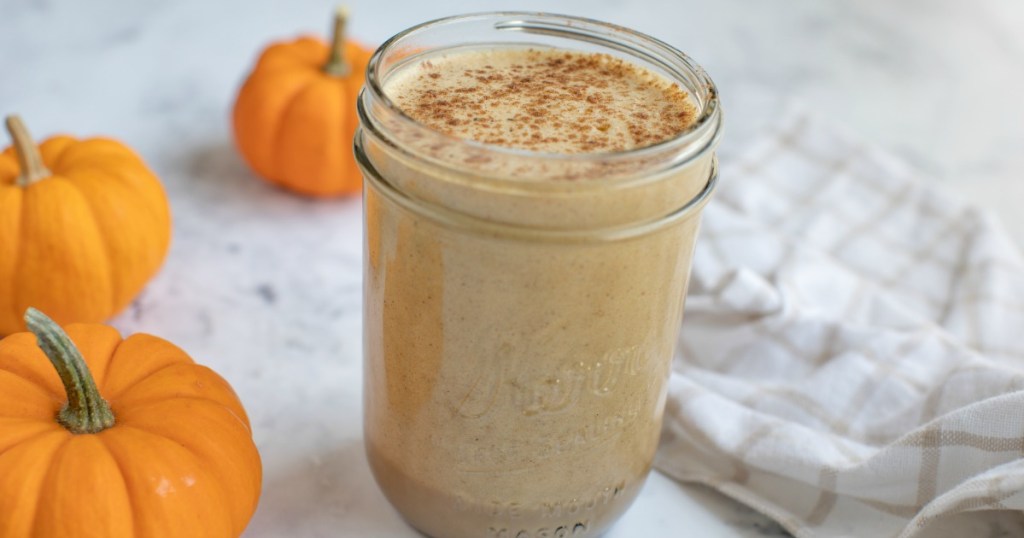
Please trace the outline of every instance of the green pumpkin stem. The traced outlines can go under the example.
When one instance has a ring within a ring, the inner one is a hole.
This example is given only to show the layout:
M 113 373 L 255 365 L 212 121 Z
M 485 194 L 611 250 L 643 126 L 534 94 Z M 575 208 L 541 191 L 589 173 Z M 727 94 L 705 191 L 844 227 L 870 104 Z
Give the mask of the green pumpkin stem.
M 52 175 L 45 165 L 40 152 L 20 117 L 16 115 L 6 116 L 6 128 L 11 137 L 21 173 L 17 179 L 17 184 L 22 187 L 26 187 L 34 182 Z
M 63 384 L 69 401 L 57 414 L 57 421 L 73 434 L 94 434 L 114 426 L 115 419 L 109 404 L 102 398 L 91 374 L 81 354 L 62 328 L 43 313 L 33 308 L 26 310 L 25 319 L 29 330 L 37 337 L 38 345 L 56 369 Z
M 350 67 L 345 60 L 346 31 L 346 27 L 348 16 L 348 9 L 344 6 L 338 6 L 335 13 L 331 44 L 330 55 L 327 62 L 323 68 L 324 72 L 330 75 L 340 77 L 347 76 L 350 72 Z

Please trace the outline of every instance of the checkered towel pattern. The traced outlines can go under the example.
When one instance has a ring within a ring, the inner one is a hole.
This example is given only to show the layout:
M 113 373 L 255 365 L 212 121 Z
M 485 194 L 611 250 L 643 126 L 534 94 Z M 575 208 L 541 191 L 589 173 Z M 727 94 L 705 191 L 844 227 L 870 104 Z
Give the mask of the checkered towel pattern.
M 670 389 L 663 440 L 656 466 L 679 480 L 704 483 L 771 516 L 798 537 L 912 537 L 942 516 L 968 510 L 1024 510 L 1024 259 L 1018 246 L 983 212 L 935 190 L 905 164 L 804 113 L 792 113 L 742 155 L 724 164 L 720 191 L 705 212 Z

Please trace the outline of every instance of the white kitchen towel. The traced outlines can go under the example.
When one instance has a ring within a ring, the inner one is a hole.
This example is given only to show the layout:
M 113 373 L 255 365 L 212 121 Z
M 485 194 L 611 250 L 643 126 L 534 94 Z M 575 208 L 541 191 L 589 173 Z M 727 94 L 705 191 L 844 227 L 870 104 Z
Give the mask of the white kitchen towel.
M 742 155 L 722 163 L 720 189 L 705 211 L 667 404 L 665 428 L 656 466 L 679 480 L 704 483 L 772 517 L 798 537 L 911 537 L 943 516 L 967 510 L 1022 510 L 1024 504 L 1024 260 L 1018 247 L 987 214 L 937 190 L 904 163 L 805 113 L 792 113 Z

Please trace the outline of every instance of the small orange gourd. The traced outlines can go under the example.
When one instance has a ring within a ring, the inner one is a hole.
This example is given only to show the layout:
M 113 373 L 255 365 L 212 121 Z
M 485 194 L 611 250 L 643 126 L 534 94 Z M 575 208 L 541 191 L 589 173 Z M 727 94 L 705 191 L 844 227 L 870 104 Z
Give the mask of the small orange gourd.
M 157 337 L 138 333 L 124 340 L 108 325 L 69 325 L 66 332 L 40 312 L 31 308 L 25 316 L 31 333 L 17 333 L 0 340 L 0 533 L 4 538 L 238 538 L 248 523 L 257 505 L 262 480 L 261 463 L 243 407 L 227 382 L 208 368 L 195 364 L 181 349 Z
M 239 152 L 254 171 L 269 182 L 306 195 L 322 197 L 356 193 L 361 190 L 362 178 L 353 158 L 352 143 L 357 122 L 355 106 L 371 51 L 345 39 L 346 12 L 340 8 L 336 15 L 331 45 L 316 38 L 301 37 L 293 41 L 274 43 L 264 50 L 252 72 L 240 89 L 233 111 L 234 138 Z
M 47 310 L 59 322 L 101 322 L 126 307 L 163 263 L 170 242 L 170 213 L 167 198 L 158 179 L 132 150 L 118 142 L 104 137 L 80 140 L 67 136 L 55 136 L 36 146 L 19 117 L 10 115 L 5 123 L 14 143 L 0 155 L 0 336 L 25 329 L 21 314 L 29 305 Z

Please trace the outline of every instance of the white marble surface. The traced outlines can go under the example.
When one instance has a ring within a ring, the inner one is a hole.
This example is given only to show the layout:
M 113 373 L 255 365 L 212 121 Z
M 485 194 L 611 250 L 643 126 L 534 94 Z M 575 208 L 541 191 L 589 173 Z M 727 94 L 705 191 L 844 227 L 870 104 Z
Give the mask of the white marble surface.
M 302 536 L 413 537 L 373 485 L 361 447 L 360 210 L 358 201 L 310 202 L 272 189 L 251 176 L 231 147 L 228 118 L 235 90 L 262 45 L 273 38 L 326 29 L 331 1 L 228 1 L 2 0 L 0 16 L 0 113 L 19 112 L 37 135 L 63 132 L 113 135 L 133 145 L 165 181 L 174 211 L 174 243 L 165 267 L 132 308 L 113 322 L 126 332 L 145 331 L 169 338 L 229 378 L 249 409 L 265 466 L 264 496 L 246 537 Z M 793 98 L 901 154 L 953 191 L 996 210 L 1024 243 L 1024 103 L 1024 4 L 1010 0 L 865 0 L 857 2 L 785 1 L 592 0 L 496 2 L 351 0 L 354 35 L 373 44 L 414 23 L 459 12 L 516 8 L 580 14 L 637 28 L 676 45 L 698 59 L 719 83 L 727 112 L 727 134 L 721 153 L 726 159 Z M 644 536 L 787 536 L 776 524 L 704 488 L 681 485 L 654 474 L 634 507 L 609 535 L 613 538 Z M 1019 522 L 982 516 L 942 524 L 933 536 L 1021 536 Z

